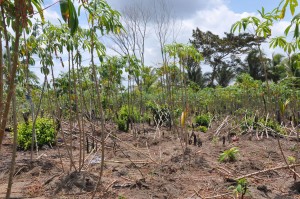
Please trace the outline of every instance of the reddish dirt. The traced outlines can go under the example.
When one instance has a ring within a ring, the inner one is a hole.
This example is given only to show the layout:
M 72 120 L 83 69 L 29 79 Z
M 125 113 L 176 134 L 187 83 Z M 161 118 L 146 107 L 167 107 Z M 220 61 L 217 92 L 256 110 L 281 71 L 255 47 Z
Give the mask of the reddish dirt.
M 200 134 L 203 143 L 202 147 L 189 145 L 186 149 L 175 132 L 170 132 L 162 127 L 160 139 L 157 132 L 154 140 L 155 127 L 146 126 L 146 134 L 140 134 L 135 137 L 130 133 L 118 132 L 113 124 L 107 125 L 108 132 L 114 132 L 121 141 L 116 141 L 116 152 L 113 151 L 113 139 L 107 138 L 106 145 L 105 165 L 102 182 L 97 190 L 95 198 L 120 198 L 135 199 L 162 198 L 210 198 L 220 195 L 214 198 L 233 198 L 233 192 L 228 187 L 236 185 L 232 180 L 240 176 L 259 171 L 285 165 L 284 161 L 277 143 L 277 139 L 271 136 L 261 140 L 251 139 L 249 134 L 239 135 L 239 141 L 227 143 L 223 146 L 221 139 L 213 139 L 214 130 L 219 125 L 215 125 L 208 132 Z M 70 169 L 69 156 L 64 141 L 52 148 L 44 147 L 38 153 L 38 157 L 35 152 L 33 163 L 30 164 L 30 151 L 17 151 L 17 157 L 15 175 L 12 193 L 12 198 L 90 198 L 96 184 L 100 170 L 99 158 L 101 153 L 98 151 L 85 155 L 86 161 L 80 173 Z M 287 169 L 272 170 L 246 178 L 249 183 L 249 194 L 244 198 L 273 198 L 277 199 L 300 198 L 300 181 L 294 182 L 293 173 Z M 12 140 L 8 132 L 1 150 L 0 161 L 0 198 L 4 198 L 7 185 L 11 156 Z M 240 152 L 236 162 L 218 163 L 219 154 L 232 147 L 238 147 Z M 296 142 L 281 137 L 280 141 L 285 156 L 295 156 Z M 72 152 L 76 168 L 78 168 L 79 152 L 78 138 L 73 137 Z M 142 129 L 142 125 L 138 125 L 136 129 Z M 65 140 L 72 140 L 67 136 Z M 227 134 L 224 128 L 222 133 Z M 72 132 L 77 136 L 76 132 Z

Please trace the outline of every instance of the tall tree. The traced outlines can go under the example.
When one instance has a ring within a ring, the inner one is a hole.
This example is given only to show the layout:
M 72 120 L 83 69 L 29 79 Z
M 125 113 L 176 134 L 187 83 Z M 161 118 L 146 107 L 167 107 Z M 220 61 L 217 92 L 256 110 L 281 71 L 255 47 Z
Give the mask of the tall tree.
M 300 53 L 296 53 L 292 55 L 290 59 L 290 71 L 292 75 L 296 77 L 300 77 Z
M 225 64 L 231 56 L 235 55 L 235 56 L 244 54 L 255 47 L 261 44 L 264 40 L 264 38 L 255 36 L 251 34 L 246 33 L 236 36 L 229 33 L 225 33 L 225 37 L 221 38 L 217 35 L 216 35 L 209 31 L 205 32 L 201 31 L 198 27 L 196 30 L 193 30 L 193 39 L 189 41 L 201 52 L 205 60 L 205 63 L 209 65 L 212 69 L 212 70 L 209 76 L 210 78 L 209 86 L 214 86 L 216 79 L 218 75 L 218 71 L 222 71 L 222 72 L 226 71 L 223 67 L 228 68 L 229 66 Z M 239 57 L 236 57 L 235 61 L 240 62 Z
M 262 65 L 262 62 L 266 62 L 267 60 L 269 63 L 269 59 L 263 54 L 262 53 L 262 57 L 260 51 L 256 49 L 250 51 L 245 59 L 245 61 L 243 65 L 240 66 L 242 67 L 237 68 L 238 73 L 248 73 L 253 79 L 258 80 L 264 81 L 265 80 L 265 76 L 264 69 Z
M 284 55 L 280 54 L 274 54 L 273 53 L 272 58 L 270 62 L 270 65 L 268 69 L 268 74 L 269 78 L 275 82 L 276 83 L 281 79 L 282 79 L 287 76 L 287 70 L 284 64 L 284 59 L 285 59 Z
M 236 69 L 240 64 L 241 63 L 239 57 L 237 60 L 235 56 L 231 56 L 230 59 L 227 60 L 222 63 L 221 63 L 219 67 L 217 67 L 216 77 L 216 81 L 220 86 L 224 87 L 228 86 L 233 79 L 236 75 Z
M 187 77 L 189 82 L 193 82 L 197 84 L 199 87 L 203 87 L 204 85 L 204 80 L 205 82 L 202 72 L 200 62 L 195 61 L 195 60 L 190 57 L 188 57 L 183 60 L 183 65 L 186 66 L 187 72 Z

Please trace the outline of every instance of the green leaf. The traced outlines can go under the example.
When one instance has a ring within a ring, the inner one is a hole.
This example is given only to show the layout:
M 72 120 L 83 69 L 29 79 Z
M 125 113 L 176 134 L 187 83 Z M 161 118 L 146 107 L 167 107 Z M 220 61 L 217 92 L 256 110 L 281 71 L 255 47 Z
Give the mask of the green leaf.
M 43 24 L 45 21 L 45 20 L 43 12 L 43 8 L 41 7 L 41 3 L 37 0 L 31 0 L 32 4 L 36 7 L 37 11 L 38 11 L 41 18 Z
M 295 15 L 291 21 L 293 23 L 299 20 L 300 18 L 300 13 L 296 14 L 298 15 Z
M 72 37 L 78 28 L 78 25 L 79 23 L 75 7 L 71 0 L 61 0 L 60 3 L 61 14 L 64 21 L 68 23 L 68 26 L 70 30 Z
M 260 21 L 258 18 L 254 17 L 252 17 L 253 24 L 254 23 L 257 27 L 259 25 Z
M 286 28 L 284 32 L 286 36 L 287 35 L 288 35 L 289 32 L 292 25 L 293 24 L 290 25 Z
M 292 15 L 294 15 L 296 7 L 298 6 L 298 4 L 297 0 L 291 0 L 290 5 L 290 10 Z
M 284 48 L 286 45 L 287 44 L 286 39 L 284 36 L 280 36 L 278 37 L 272 38 L 270 42 L 270 48 L 275 48 L 279 46 L 279 47 Z
M 69 7 L 68 0 L 60 0 L 60 8 L 62 17 L 65 22 L 67 22 L 69 17 Z
M 283 19 L 285 16 L 286 11 L 286 7 L 287 7 L 290 0 L 286 0 L 286 1 L 283 7 L 279 16 L 280 19 Z
M 294 33 L 294 38 L 298 38 L 299 36 L 299 25 L 300 24 L 296 23 Z

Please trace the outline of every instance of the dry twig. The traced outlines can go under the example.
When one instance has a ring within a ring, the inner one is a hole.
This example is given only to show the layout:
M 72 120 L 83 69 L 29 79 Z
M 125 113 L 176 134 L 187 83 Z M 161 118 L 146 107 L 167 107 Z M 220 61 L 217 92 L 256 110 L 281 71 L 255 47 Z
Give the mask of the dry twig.
M 228 120 L 229 116 L 227 116 L 223 121 L 221 124 L 221 126 L 220 124 L 216 131 L 214 135 L 214 136 L 218 136 L 220 132 L 220 131 Z
M 239 180 L 240 179 L 249 177 L 259 174 L 264 173 L 269 171 L 273 171 L 283 169 L 287 169 L 291 167 L 296 167 L 300 166 L 300 164 L 291 164 L 293 165 L 283 166 L 274 167 L 272 168 L 263 170 L 251 173 L 235 178 L 235 180 Z

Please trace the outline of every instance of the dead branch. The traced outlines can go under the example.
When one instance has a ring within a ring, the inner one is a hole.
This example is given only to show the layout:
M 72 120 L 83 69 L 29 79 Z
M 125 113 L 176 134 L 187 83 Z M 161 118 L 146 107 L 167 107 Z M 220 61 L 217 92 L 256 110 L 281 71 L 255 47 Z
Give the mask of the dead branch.
M 214 135 L 214 136 L 218 136 L 220 132 L 220 131 L 223 127 L 225 124 L 226 123 L 227 123 L 229 116 L 230 115 L 226 116 L 226 117 L 221 124 L 221 126 L 220 124 L 216 131 Z
M 139 172 L 144 179 L 144 175 L 137 165 L 136 166 L 135 162 L 133 162 L 129 156 L 124 153 L 125 152 L 121 150 L 122 154 L 126 157 L 127 157 L 128 160 L 133 164 L 134 164 L 135 167 Z
M 48 184 L 56 177 L 61 175 L 63 174 L 56 174 L 46 180 L 43 184 L 43 186 L 47 185 Z
M 244 178 L 250 177 L 258 174 L 264 173 L 269 171 L 273 171 L 283 169 L 287 169 L 291 167 L 296 167 L 300 166 L 300 164 L 291 164 L 293 165 L 283 166 L 274 167 L 272 168 L 263 170 L 255 172 L 241 176 L 240 176 L 234 179 L 237 180 Z
M 204 199 L 204 197 L 202 197 L 194 188 L 194 193 L 196 193 L 192 196 L 197 195 L 199 197 L 201 198 L 199 199 Z
M 120 163 L 120 164 L 132 162 L 131 163 L 133 162 L 135 164 L 149 164 L 154 162 L 150 162 L 145 160 L 130 160 L 132 161 L 126 160 L 122 161 L 114 160 L 105 160 L 106 163 Z
M 103 192 L 103 195 L 107 192 L 110 187 L 118 181 L 116 180 L 115 180 L 107 186 Z
M 300 177 L 300 176 L 293 168 L 292 169 L 288 163 L 286 158 L 283 152 L 282 147 L 278 136 L 277 139 L 277 140 L 279 148 L 281 152 L 281 154 L 284 160 L 290 171 L 294 173 L 297 177 Z

